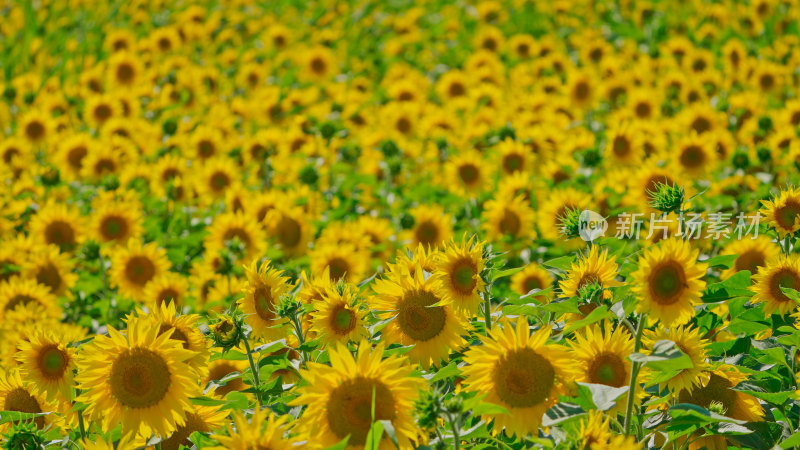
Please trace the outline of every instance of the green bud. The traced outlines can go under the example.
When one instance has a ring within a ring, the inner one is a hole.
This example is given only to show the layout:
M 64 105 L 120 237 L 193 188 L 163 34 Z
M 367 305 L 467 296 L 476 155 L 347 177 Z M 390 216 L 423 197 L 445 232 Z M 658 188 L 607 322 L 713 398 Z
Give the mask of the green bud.
M 664 183 L 657 183 L 655 189 L 647 191 L 651 206 L 656 210 L 667 213 L 680 211 L 685 199 L 685 194 L 684 189 L 676 184 L 671 185 Z
M 561 234 L 567 238 L 572 238 L 579 237 L 580 233 L 580 218 L 581 210 L 578 208 L 568 208 L 561 216 L 557 218 L 561 229 Z

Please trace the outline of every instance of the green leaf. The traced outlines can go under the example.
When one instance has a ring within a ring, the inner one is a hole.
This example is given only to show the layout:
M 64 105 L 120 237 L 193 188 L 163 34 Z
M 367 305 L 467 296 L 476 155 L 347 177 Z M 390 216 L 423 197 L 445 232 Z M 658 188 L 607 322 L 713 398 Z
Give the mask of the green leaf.
M 800 431 L 795 433 L 785 440 L 779 444 L 780 448 L 784 449 L 800 447 Z
M 246 394 L 237 391 L 233 391 L 228 393 L 225 397 L 225 405 L 224 409 L 239 410 L 243 410 L 249 408 L 249 400 Z
M 588 392 L 588 397 L 596 408 L 601 411 L 606 411 L 617 405 L 617 400 L 629 390 L 629 386 L 624 386 L 618 388 L 611 386 L 600 384 L 577 382 L 582 395 L 586 395 Z
M 542 263 L 542 265 L 564 271 L 569 271 L 571 268 L 571 266 L 575 259 L 575 256 L 571 255 L 567 255 L 550 260 Z
M 189 436 L 189 440 L 199 449 L 219 446 L 219 443 L 205 434 L 199 431 L 195 431 Z
M 593 310 L 589 315 L 582 319 L 571 323 L 565 328 L 564 332 L 569 333 L 573 331 L 603 320 L 612 316 L 613 315 L 608 312 L 608 308 L 604 305 Z
M 709 265 L 709 267 L 720 267 L 726 269 L 730 269 L 734 264 L 739 255 L 718 255 L 704 261 L 700 261 Z
M 367 435 L 364 447 L 365 449 L 374 450 L 378 450 L 380 446 L 380 442 L 384 431 L 384 427 L 382 421 L 374 421 Z
M 456 376 L 460 374 L 460 370 L 459 370 L 456 362 L 452 362 L 433 374 L 426 375 L 425 378 L 431 375 L 429 382 L 433 382 L 452 377 Z
M 794 397 L 795 391 L 762 392 L 760 391 L 733 388 L 733 390 L 756 397 L 766 402 L 777 406 L 781 406 L 788 400 Z
M 349 435 L 343 439 L 336 444 L 330 446 L 325 450 L 344 450 L 348 447 Z
M 524 266 L 513 268 L 497 271 L 493 271 L 492 279 L 497 280 L 502 278 L 509 277 L 523 270 Z
M 509 411 L 505 407 L 493 403 L 485 402 L 480 402 L 473 408 L 471 410 L 475 415 L 494 414 L 509 414 Z
M 565 402 L 560 402 L 548 410 L 545 414 L 542 421 L 542 426 L 547 427 L 559 424 L 586 414 L 585 410 L 576 404 Z
M 32 421 L 38 417 L 43 416 L 50 414 L 50 412 L 36 413 L 28 413 L 17 411 L 0 411 L 0 424 L 5 424 L 10 422 L 25 421 Z
M 721 282 L 709 285 L 702 295 L 702 300 L 707 303 L 712 303 L 719 302 L 736 297 L 751 297 L 754 293 L 749 289 L 751 285 L 751 273 L 748 271 L 740 271 L 735 274 L 726 280 Z
M 679 403 L 669 409 L 669 413 L 672 418 L 671 424 L 691 423 L 689 424 L 699 425 L 723 422 L 733 423 L 741 425 L 747 422 L 717 414 L 699 406 L 693 404 L 683 403 Z
M 800 292 L 792 288 L 781 286 L 779 286 L 780 290 L 789 298 L 799 304 L 800 304 Z

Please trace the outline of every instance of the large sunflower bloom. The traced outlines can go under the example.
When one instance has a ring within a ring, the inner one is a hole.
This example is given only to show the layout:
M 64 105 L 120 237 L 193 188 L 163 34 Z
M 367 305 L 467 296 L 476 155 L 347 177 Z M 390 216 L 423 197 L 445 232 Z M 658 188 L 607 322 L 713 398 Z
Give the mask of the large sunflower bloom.
M 793 254 L 788 256 L 783 256 L 762 268 L 757 274 L 752 277 L 754 283 L 750 289 L 756 293 L 751 299 L 751 303 L 765 303 L 764 312 L 767 317 L 774 313 L 783 315 L 792 311 L 797 307 L 797 303 L 787 296 L 780 288 L 786 288 L 800 290 L 800 255 Z

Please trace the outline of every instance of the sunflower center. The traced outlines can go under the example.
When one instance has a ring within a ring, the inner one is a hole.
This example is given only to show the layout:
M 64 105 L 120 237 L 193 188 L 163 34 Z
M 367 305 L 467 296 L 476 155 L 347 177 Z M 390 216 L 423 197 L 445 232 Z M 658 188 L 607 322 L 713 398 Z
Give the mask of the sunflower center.
M 155 274 L 155 267 L 152 261 L 148 258 L 144 256 L 135 256 L 130 259 L 126 265 L 125 270 L 126 277 L 130 282 L 139 286 L 143 286 L 153 278 Z
M 38 283 L 48 286 L 53 292 L 58 292 L 62 285 L 63 281 L 58 269 L 51 263 L 48 263 L 38 268 L 36 275 L 36 279 Z
M 211 177 L 210 181 L 211 183 L 211 188 L 215 191 L 221 191 L 227 187 L 230 183 L 230 179 L 226 173 L 220 172 L 215 172 Z
M 159 335 L 163 334 L 169 330 L 173 330 L 170 339 L 180 341 L 184 349 L 190 349 L 190 344 L 188 338 L 184 332 L 179 328 L 168 324 L 162 323 L 159 329 Z
M 769 284 L 772 297 L 781 302 L 788 302 L 792 300 L 782 292 L 781 287 L 794 289 L 796 290 L 800 290 L 800 276 L 794 271 L 788 268 L 783 268 L 773 274 Z
M 450 97 L 457 97 L 462 96 L 467 92 L 463 84 L 459 82 L 452 82 L 448 89 L 448 93 Z
M 82 162 L 88 151 L 86 147 L 82 145 L 70 149 L 67 155 L 67 159 L 70 166 L 75 169 L 79 169 L 82 168 Z
M 547 400 L 555 383 L 555 371 L 549 361 L 530 348 L 523 348 L 510 351 L 500 358 L 493 368 L 492 378 L 496 393 L 504 403 L 513 407 L 525 408 L 535 406 Z
M 400 117 L 397 121 L 395 125 L 397 130 L 403 134 L 408 134 L 411 130 L 412 125 L 409 119 L 405 117 Z
M 331 430 L 340 438 L 350 437 L 348 444 L 353 445 L 364 445 L 368 433 L 373 421 L 384 420 L 393 420 L 396 416 L 394 395 L 383 382 L 370 378 L 360 377 L 344 382 L 332 391 L 326 405 L 327 412 L 326 417 Z
M 748 270 L 753 274 L 757 274 L 759 267 L 765 266 L 765 255 L 761 252 L 757 250 L 750 250 L 745 252 L 744 252 L 737 257 L 735 264 L 736 271 Z
M 293 248 L 299 244 L 302 236 L 299 222 L 290 217 L 284 216 L 280 220 L 277 229 L 278 239 L 284 248 Z
M 575 100 L 582 102 L 588 99 L 590 92 L 590 88 L 587 82 L 581 81 L 575 85 L 574 90 L 574 96 Z
M 124 217 L 115 215 L 111 215 L 103 218 L 100 225 L 100 231 L 105 241 L 111 241 L 126 236 L 128 231 L 128 224 Z
M 331 281 L 336 281 L 344 277 L 347 273 L 350 268 L 349 263 L 345 259 L 338 257 L 334 257 L 329 260 L 328 265 L 330 273 L 329 273 Z
M 345 335 L 354 329 L 356 324 L 356 317 L 354 311 L 342 304 L 336 306 L 331 316 L 331 326 L 334 330 L 336 334 Z
M 478 180 L 479 176 L 479 169 L 474 165 L 470 163 L 459 166 L 458 172 L 461 179 L 465 184 L 470 185 L 474 183 Z
M 253 296 L 254 305 L 256 312 L 260 318 L 266 321 L 269 321 L 275 318 L 275 314 L 272 309 L 273 303 L 272 293 L 270 288 L 266 286 L 260 286 L 255 289 Z
M 784 205 L 776 209 L 774 215 L 776 221 L 783 229 L 793 229 L 798 216 L 800 213 L 800 203 L 789 199 Z
M 619 157 L 623 157 L 627 156 L 630 152 L 631 148 L 630 141 L 624 136 L 618 136 L 614 138 L 613 145 L 613 151 L 615 155 Z
M 521 221 L 518 215 L 513 211 L 509 209 L 505 209 L 503 213 L 503 217 L 500 221 L 499 226 L 501 233 L 514 236 L 520 231 L 521 225 Z
M 46 379 L 60 379 L 67 369 L 69 358 L 66 352 L 62 350 L 55 344 L 50 344 L 40 349 L 37 360 L 37 365 L 39 370 Z
M 431 246 L 435 245 L 438 241 L 439 234 L 439 230 L 437 226 L 433 223 L 429 221 L 424 221 L 417 226 L 415 234 L 418 241 L 426 246 Z
M 29 140 L 33 141 L 37 141 L 43 138 L 45 134 L 45 127 L 43 123 L 38 121 L 31 121 L 25 128 L 25 134 Z
M 75 231 L 71 225 L 68 222 L 57 220 L 48 224 L 45 229 L 45 238 L 48 244 L 55 244 L 62 250 L 68 250 L 72 248 L 76 245 L 75 235 Z
M 112 114 L 111 106 L 104 104 L 99 104 L 94 110 L 93 114 L 96 120 L 100 122 L 103 122 L 110 118 Z
M 503 160 L 503 166 L 506 172 L 511 173 L 521 170 L 523 167 L 523 163 L 524 161 L 522 156 L 518 154 L 513 153 L 505 156 Z
M 711 129 L 711 124 L 710 120 L 704 117 L 698 117 L 691 123 L 691 128 L 699 134 L 703 134 Z
M 238 240 L 248 248 L 251 242 L 250 236 L 244 228 L 235 227 L 227 230 L 223 236 L 224 241 L 229 241 L 235 238 Z
M 180 292 L 176 289 L 171 287 L 167 287 L 159 291 L 157 295 L 157 304 L 160 306 L 165 303 L 167 304 L 171 303 L 176 302 L 180 299 Z
M 584 273 L 580 279 L 577 285 L 577 289 L 579 290 L 585 287 L 594 283 L 600 283 L 598 276 L 594 273 Z
M 327 69 L 327 65 L 325 61 L 318 57 L 314 57 L 311 61 L 310 67 L 313 72 L 318 75 L 321 75 L 325 73 Z
M 234 372 L 238 372 L 240 370 L 231 364 L 227 363 L 222 363 L 211 368 L 209 372 L 209 380 L 219 380 Z M 227 393 L 244 389 L 245 387 L 244 383 L 241 378 L 228 379 L 224 386 L 217 386 L 214 391 L 215 394 L 224 397 Z
M 609 385 L 609 386 L 618 387 L 624 386 L 629 381 L 626 372 L 624 362 L 618 355 L 611 353 L 602 353 L 594 358 L 590 363 L 589 370 L 589 378 L 591 383 Z
M 662 305 L 669 305 L 673 304 L 679 300 L 686 284 L 685 273 L 682 267 L 674 261 L 669 261 L 656 268 L 651 274 L 649 282 L 651 295 L 655 302 Z
M 41 407 L 38 402 L 25 388 L 17 387 L 10 391 L 6 396 L 4 407 L 3 409 L 7 411 L 16 411 L 26 413 L 41 413 L 42 411 Z M 39 430 L 45 426 L 45 419 L 42 415 L 33 420 Z M 18 423 L 18 421 L 14 421 L 14 423 Z
M 759 79 L 759 84 L 763 91 L 764 90 L 768 90 L 774 87 L 775 83 L 775 78 L 770 74 L 763 74 Z
M 121 353 L 112 364 L 110 379 L 111 393 L 124 406 L 130 408 L 146 408 L 157 404 L 163 400 L 167 394 L 171 383 L 170 370 L 162 357 L 149 349 L 141 348 L 132 348 Z
M 202 432 L 206 432 L 211 431 L 201 416 L 195 413 L 187 412 L 186 415 L 186 424 L 178 426 L 177 430 L 167 439 L 161 442 L 161 446 L 162 450 L 178 450 L 183 445 L 190 448 L 192 444 L 189 438 L 191 434 L 197 431 Z
M 128 84 L 134 79 L 135 73 L 133 68 L 130 64 L 125 63 L 118 65 L 116 72 L 116 76 L 118 81 L 124 84 Z
M 412 291 L 405 296 L 398 308 L 399 312 L 397 318 L 399 326 L 403 333 L 416 341 L 426 341 L 434 338 L 444 329 L 447 319 L 447 313 L 443 307 L 430 307 L 440 300 L 433 293 L 425 291 Z
M 541 280 L 535 276 L 531 276 L 526 278 L 523 283 L 525 291 L 529 292 L 535 289 L 543 289 L 543 284 Z
M 680 156 L 680 161 L 682 166 L 689 168 L 694 168 L 701 167 L 705 161 L 705 153 L 699 146 L 695 145 L 690 145 L 684 148 Z
M 14 310 L 17 306 L 22 305 L 27 305 L 31 303 L 35 303 L 39 301 L 31 296 L 24 294 L 17 294 L 9 300 L 5 307 L 5 310 L 8 311 Z
M 652 113 L 652 109 L 649 103 L 643 102 L 638 102 L 635 107 L 635 112 L 638 118 L 643 119 L 649 118 Z
M 450 278 L 453 288 L 461 294 L 466 295 L 471 295 L 477 283 L 476 277 L 477 269 L 472 261 L 468 260 L 459 260 L 454 266 L 450 274 Z
M 203 139 L 198 144 L 197 148 L 199 153 L 201 157 L 205 157 L 206 158 L 212 156 L 215 152 L 215 147 L 213 143 L 209 140 Z
M 725 411 L 724 415 L 733 417 L 736 401 L 734 391 L 730 389 L 732 386 L 730 381 L 716 374 L 712 373 L 706 386 L 699 386 L 694 389 L 689 394 L 687 390 L 680 391 L 679 400 L 682 403 L 692 403 L 707 408 L 714 402 L 722 403 L 722 406 Z

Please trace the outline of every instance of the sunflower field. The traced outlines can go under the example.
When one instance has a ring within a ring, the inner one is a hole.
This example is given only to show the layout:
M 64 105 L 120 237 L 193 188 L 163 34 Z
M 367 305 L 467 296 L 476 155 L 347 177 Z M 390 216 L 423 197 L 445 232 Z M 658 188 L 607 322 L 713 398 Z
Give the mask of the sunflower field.
M 5 449 L 528 449 L 784 449 L 800 447 L 800 4 L 794 0 L 3 0 L 0 15 L 0 443 Z

